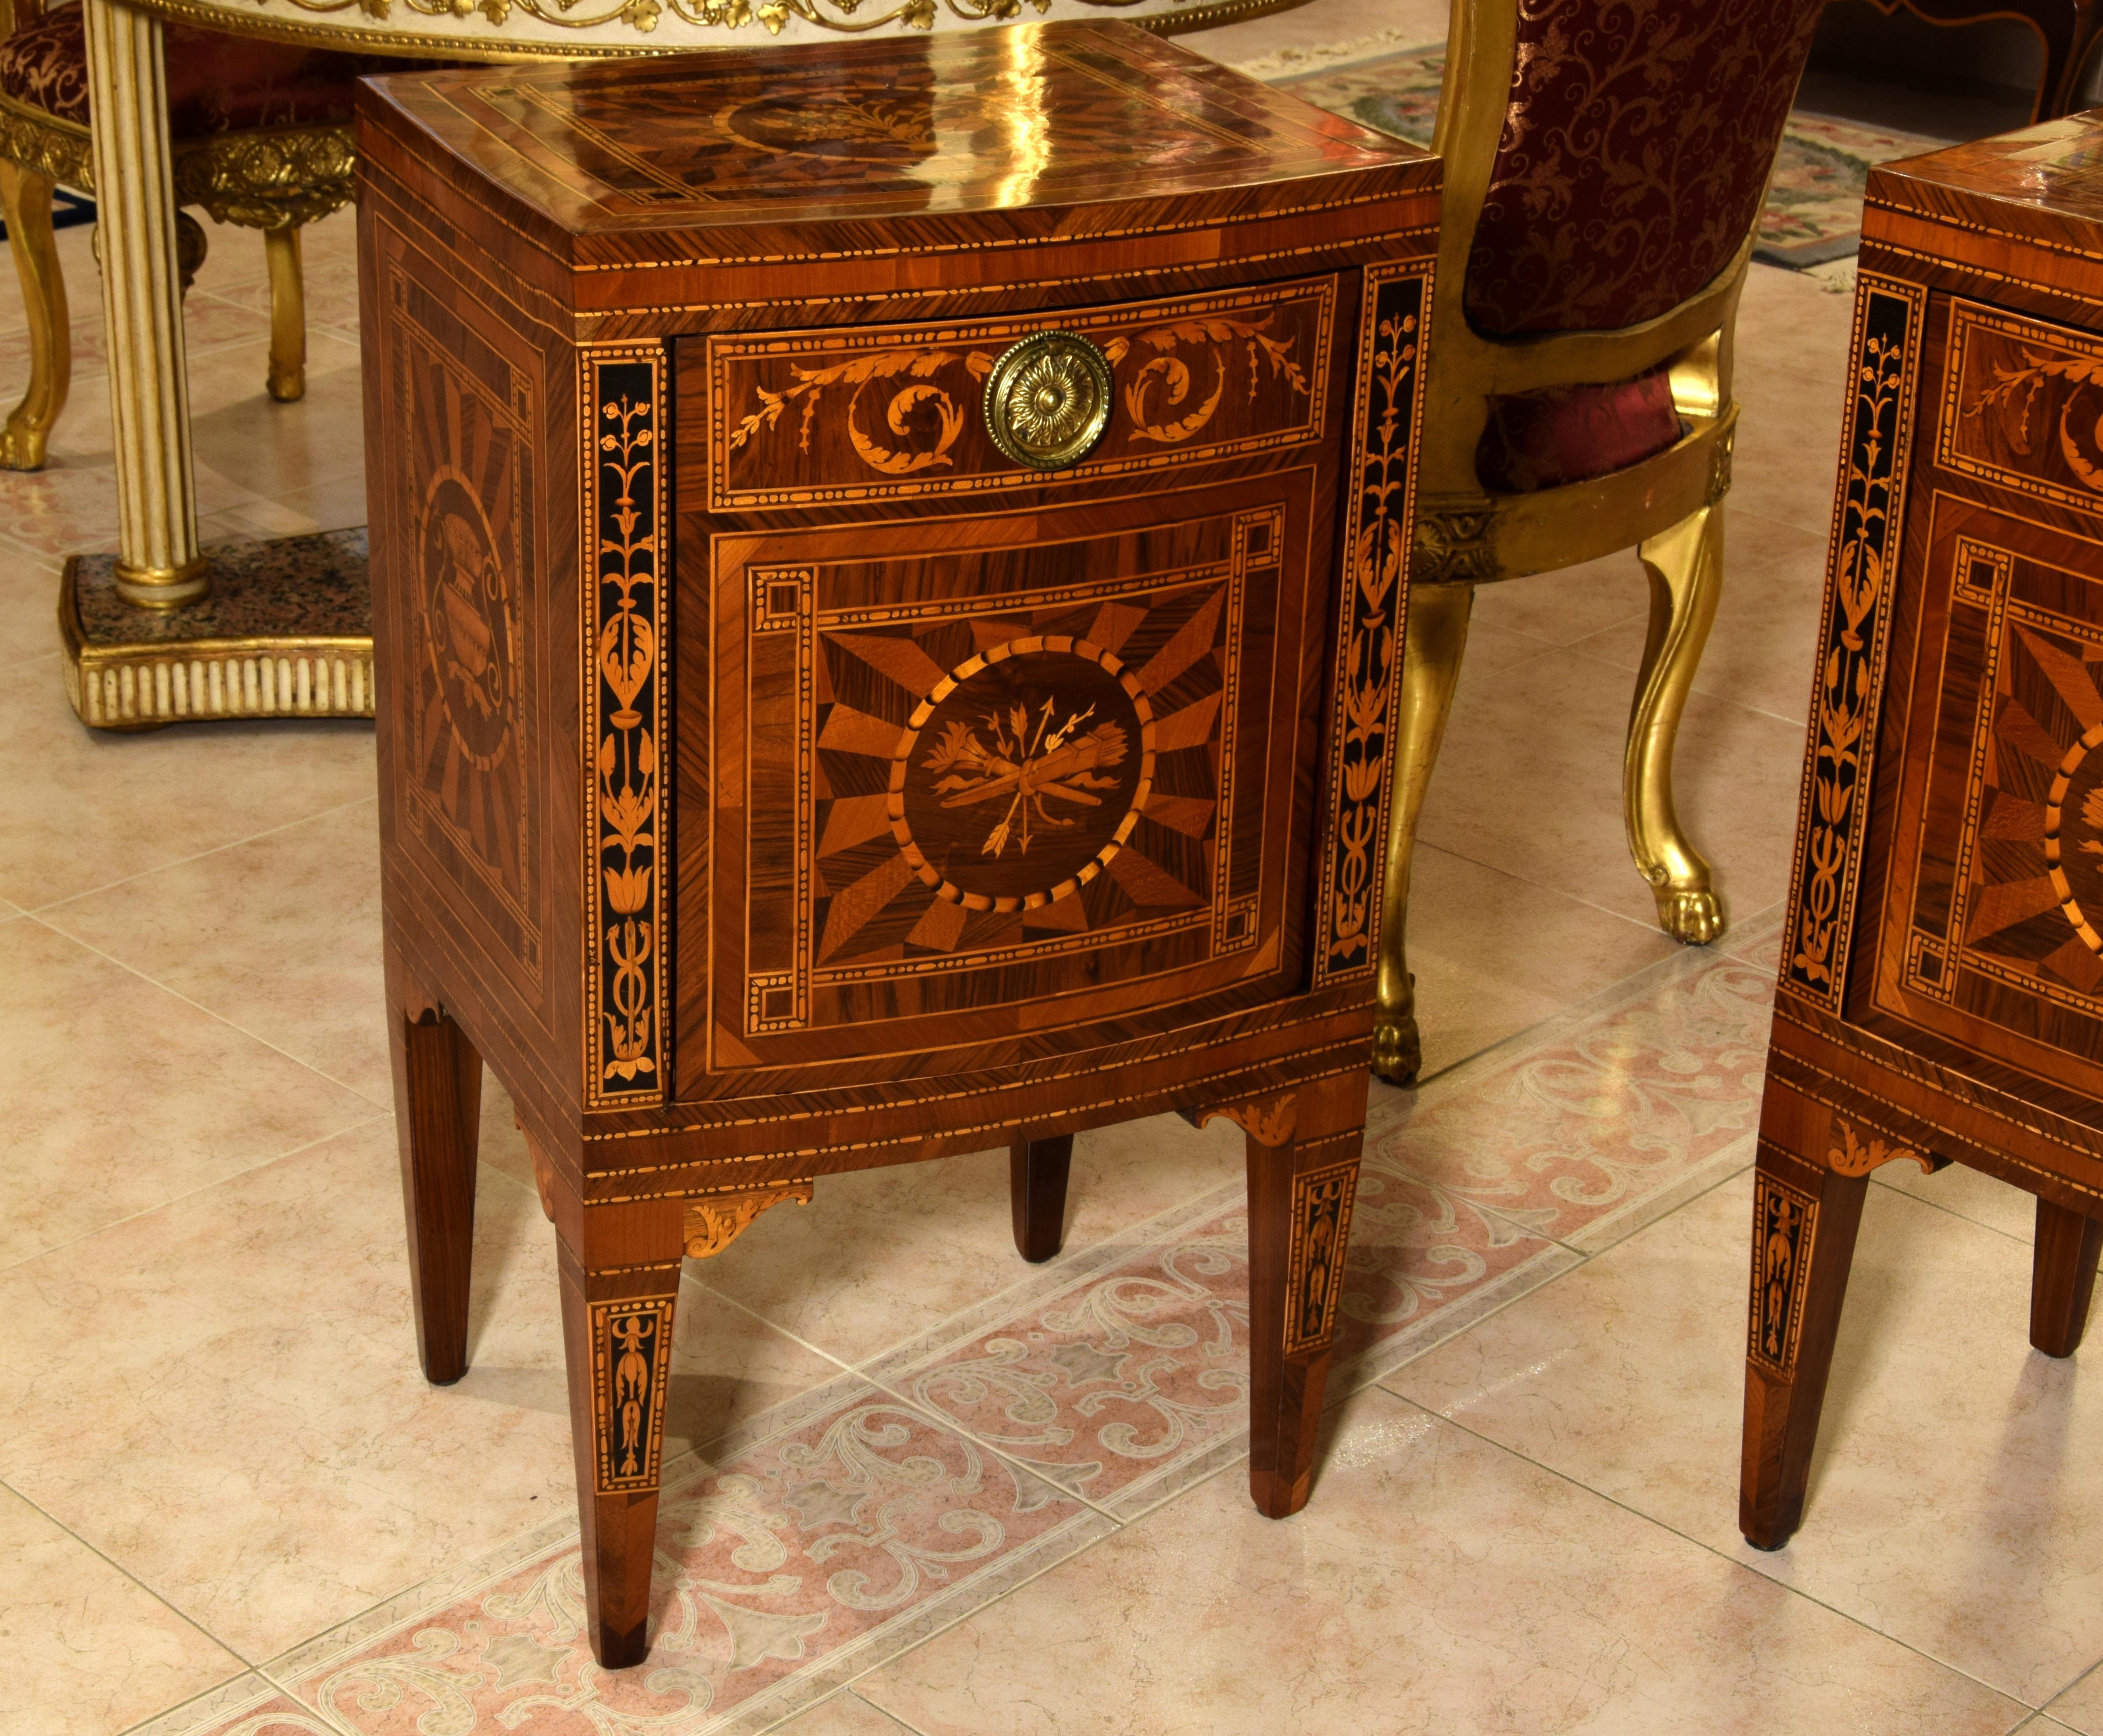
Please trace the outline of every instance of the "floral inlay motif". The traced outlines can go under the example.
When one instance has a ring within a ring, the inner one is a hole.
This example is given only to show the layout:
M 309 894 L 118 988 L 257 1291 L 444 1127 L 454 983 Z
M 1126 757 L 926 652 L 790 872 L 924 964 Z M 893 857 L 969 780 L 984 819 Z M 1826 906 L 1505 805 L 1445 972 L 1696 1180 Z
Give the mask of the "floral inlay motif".
M 585 570 L 598 579 L 585 587 L 589 664 L 585 678 L 592 832 L 587 873 L 598 894 L 588 903 L 588 1101 L 643 1101 L 660 1095 L 663 957 L 659 921 L 663 793 L 659 751 L 664 729 L 659 548 L 662 479 L 657 462 L 656 422 L 661 390 L 661 352 L 587 357 L 586 402 L 598 406 L 592 496 L 588 506 Z
M 1861 282 L 1849 415 L 1825 605 L 1825 642 L 1813 699 L 1813 749 L 1804 788 L 1784 988 L 1806 998 L 1837 1008 L 1845 966 L 1844 935 L 1861 846 L 1861 815 L 1874 744 L 1871 701 L 1884 655 L 1889 581 L 1899 554 L 1923 292 L 1865 273 Z
M 1338 661 L 1333 697 L 1332 824 L 1321 882 L 1321 918 L 1315 950 L 1317 983 L 1371 967 L 1381 921 L 1381 847 L 1385 837 L 1399 636 L 1404 609 L 1421 371 L 1417 367 L 1428 275 L 1420 267 L 1384 278 L 1368 271 L 1368 313 L 1360 368 L 1358 473 L 1345 531 L 1345 579 L 1337 624 Z

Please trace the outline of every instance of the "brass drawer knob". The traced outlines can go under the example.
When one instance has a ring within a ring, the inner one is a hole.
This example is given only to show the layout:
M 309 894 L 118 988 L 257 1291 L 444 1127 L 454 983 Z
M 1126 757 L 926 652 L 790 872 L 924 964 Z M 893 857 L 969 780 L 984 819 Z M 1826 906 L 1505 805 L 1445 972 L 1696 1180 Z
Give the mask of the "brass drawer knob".
M 998 449 L 1012 461 L 1047 470 L 1065 468 L 1083 460 L 1100 439 L 1109 420 L 1113 389 L 1112 371 L 1102 351 L 1089 340 L 1073 333 L 1050 329 L 1015 343 L 998 358 L 988 379 L 985 396 L 985 416 L 989 434 Z

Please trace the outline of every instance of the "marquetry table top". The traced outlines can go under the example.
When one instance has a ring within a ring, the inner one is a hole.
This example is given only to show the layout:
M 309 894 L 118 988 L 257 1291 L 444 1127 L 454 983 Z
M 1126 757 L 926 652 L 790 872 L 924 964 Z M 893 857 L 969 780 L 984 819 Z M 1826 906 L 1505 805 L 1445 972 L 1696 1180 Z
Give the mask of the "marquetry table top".
M 1863 229 L 1865 243 L 1943 271 L 1962 269 L 1990 273 L 1992 282 L 2049 287 L 2103 304 L 2103 259 L 2096 248 L 2096 224 L 2103 220 L 2103 109 L 1876 166 L 1867 186 Z
M 366 99 L 367 118 L 483 182 L 509 220 L 531 233 L 638 234 L 1008 212 L 1041 233 L 1052 211 L 1143 198 L 1202 203 L 1185 214 L 1212 221 L 1315 196 L 1326 206 L 1376 199 L 1435 184 L 1435 166 L 1422 153 L 1128 27 L 1076 23 L 785 48 L 777 54 L 405 73 L 377 81 Z
M 1990 218 L 1999 226 L 2028 227 L 2032 215 L 2048 224 L 2054 217 L 2076 219 L 2085 226 L 2103 219 L 2103 109 L 1876 166 L 1872 171 L 1868 195 L 1873 203 L 1954 219 L 1967 214 Z

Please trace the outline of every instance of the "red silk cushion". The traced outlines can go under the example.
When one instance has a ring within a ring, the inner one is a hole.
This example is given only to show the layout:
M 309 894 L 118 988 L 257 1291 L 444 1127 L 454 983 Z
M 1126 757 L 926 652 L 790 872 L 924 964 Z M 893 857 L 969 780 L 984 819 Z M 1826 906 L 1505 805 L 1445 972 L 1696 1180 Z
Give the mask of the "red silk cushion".
M 1710 282 L 1743 242 L 1754 220 L 1825 0 L 1521 0 L 1512 95 L 1469 263 L 1464 298 L 1469 323 L 1486 335 L 1619 328 L 1661 315 Z
M 1476 453 L 1477 473 L 1484 486 L 1494 492 L 1526 493 L 1590 479 L 1633 465 L 1676 443 L 1683 430 L 1670 393 L 1669 368 L 1661 367 L 1629 380 L 1603 385 L 1563 387 L 1492 398 L 1490 418 Z
M 261 127 L 348 124 L 352 116 L 354 82 L 363 73 L 402 69 L 413 62 L 312 49 L 172 24 L 165 26 L 165 59 L 172 134 L 177 139 Z M 84 23 L 79 0 L 73 0 L 24 26 L 0 42 L 0 91 L 31 108 L 82 126 L 90 123 Z

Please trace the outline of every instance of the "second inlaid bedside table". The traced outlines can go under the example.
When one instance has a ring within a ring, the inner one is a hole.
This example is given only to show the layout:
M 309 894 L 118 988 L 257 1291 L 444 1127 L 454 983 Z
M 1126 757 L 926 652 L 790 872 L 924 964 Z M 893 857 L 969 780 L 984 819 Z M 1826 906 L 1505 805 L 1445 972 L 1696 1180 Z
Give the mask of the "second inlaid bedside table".
M 2103 1241 L 2103 115 L 2091 113 L 1877 167 L 1870 179 L 1840 459 L 1793 880 L 1760 1122 L 1753 1231 L 1740 1526 L 1754 1545 L 1779 1549 L 1798 1529 L 1869 1176 L 1885 1162 L 1969 1165 L 2035 1196 L 2030 1344 L 2051 1356 L 2071 1356 L 2084 1336 Z
M 1070 24 L 615 65 L 413 73 L 369 85 L 360 110 L 361 236 L 388 961 L 412 1264 L 425 1371 L 441 1383 L 463 1373 L 479 1073 L 485 1058 L 517 1102 L 558 1242 L 591 1631 L 608 1666 L 642 1657 L 678 1270 L 833 1173 L 1009 1144 L 1022 1254 L 1056 1251 L 1072 1134 L 1167 1108 L 1234 1118 L 1249 1138 L 1254 1498 L 1275 1516 L 1304 1503 L 1358 1168 L 1413 472 L 1420 349 L 1438 206 L 1436 162 L 1126 27 Z

